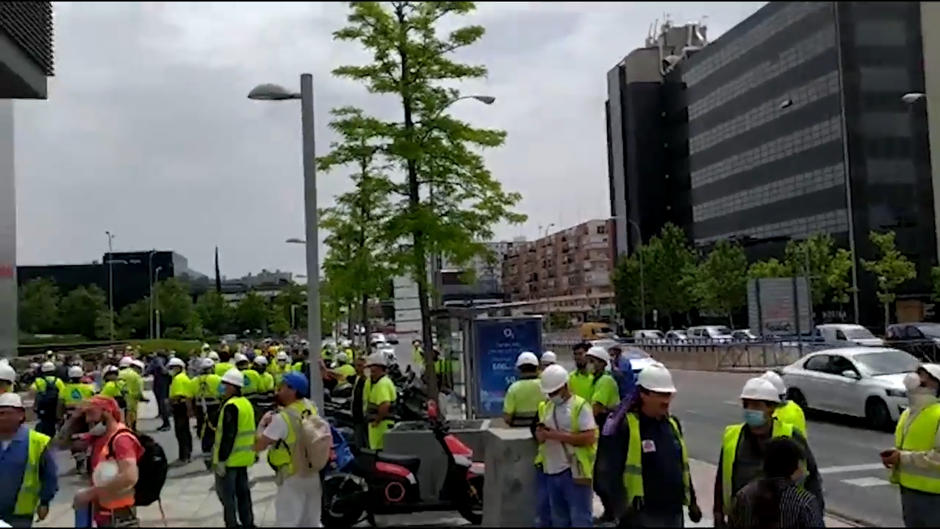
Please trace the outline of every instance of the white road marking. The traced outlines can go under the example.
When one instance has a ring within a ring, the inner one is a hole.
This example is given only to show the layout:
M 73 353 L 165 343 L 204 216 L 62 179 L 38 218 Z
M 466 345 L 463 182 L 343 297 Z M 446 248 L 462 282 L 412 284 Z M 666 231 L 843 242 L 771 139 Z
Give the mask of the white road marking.
M 877 470 L 883 470 L 884 466 L 879 463 L 873 463 L 871 464 L 848 465 L 842 466 L 836 466 L 819 468 L 819 473 L 824 475 L 849 472 L 855 472 Z
M 734 406 L 739 406 L 741 405 L 741 401 L 740 400 L 734 401 L 736 400 L 727 400 L 729 401 L 724 401 L 724 404 L 726 404 Z
M 847 484 L 862 487 L 870 487 L 888 485 L 892 484 L 888 481 L 880 478 L 872 477 L 864 477 L 862 478 L 858 478 L 845 480 L 841 480 L 841 482 Z

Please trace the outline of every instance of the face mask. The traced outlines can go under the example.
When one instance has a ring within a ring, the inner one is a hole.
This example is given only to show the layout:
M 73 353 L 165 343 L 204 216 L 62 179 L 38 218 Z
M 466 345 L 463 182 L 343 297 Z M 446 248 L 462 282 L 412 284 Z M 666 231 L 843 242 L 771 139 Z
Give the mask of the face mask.
M 565 399 L 560 395 L 554 395 L 556 396 L 552 396 L 548 399 L 550 400 L 552 404 L 557 405 L 555 406 L 562 405 L 565 401 Z
M 99 422 L 94 426 L 90 428 L 88 432 L 90 436 L 97 437 L 103 435 L 107 432 L 107 427 L 104 422 Z
M 225 393 L 225 388 L 224 384 L 220 383 L 217 387 L 218 394 L 220 395 L 224 395 Z
M 363 373 L 365 377 L 371 377 L 371 370 L 368 368 L 367 368 L 363 370 Z
M 764 426 L 766 423 L 766 418 L 763 412 L 759 410 L 754 410 L 744 409 L 743 412 L 743 418 L 745 423 L 750 426 L 755 427 Z
M 921 380 L 919 376 L 915 373 L 908 373 L 904 378 L 903 382 L 904 386 L 908 391 L 912 391 L 918 388 L 921 384 Z

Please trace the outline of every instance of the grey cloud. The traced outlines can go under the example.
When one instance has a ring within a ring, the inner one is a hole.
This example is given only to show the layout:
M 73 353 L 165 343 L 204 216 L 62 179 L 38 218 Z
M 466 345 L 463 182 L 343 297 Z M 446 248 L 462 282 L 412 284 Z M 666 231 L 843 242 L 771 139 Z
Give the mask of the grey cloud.
M 342 24 L 345 10 L 339 3 L 78 3 L 57 5 L 57 76 L 52 82 L 49 102 L 17 102 L 17 146 L 19 250 L 20 264 L 90 261 L 106 249 L 105 229 L 115 231 L 117 249 L 171 248 L 187 256 L 194 268 L 211 273 L 213 246 L 220 246 L 224 274 L 237 275 L 267 267 L 303 271 L 303 250 L 283 244 L 284 238 L 303 235 L 299 110 L 294 103 L 256 103 L 244 98 L 249 88 L 262 81 L 296 85 L 298 73 L 308 70 L 316 75 L 319 144 L 324 150 L 332 138 L 325 127 L 327 109 L 350 103 L 384 115 L 397 115 L 394 100 L 372 97 L 350 83 L 328 77 L 335 65 L 368 59 L 352 46 L 331 42 L 331 32 Z M 466 91 L 496 95 L 498 104 L 488 107 L 468 103 L 455 106 L 454 112 L 481 125 L 507 128 L 510 137 L 506 148 L 486 154 L 494 171 L 507 187 L 525 193 L 522 209 L 531 216 L 528 226 L 499 229 L 499 236 L 535 235 L 537 225 L 570 223 L 607 214 L 605 137 L 603 111 L 605 73 L 616 61 L 643 41 L 648 24 L 658 16 L 659 3 L 483 3 L 476 19 L 489 28 L 484 42 L 461 56 L 490 66 L 490 79 L 465 86 Z M 677 3 L 672 8 L 690 17 L 709 14 L 712 38 L 761 4 L 757 3 Z M 341 173 L 320 177 L 321 206 L 349 186 Z

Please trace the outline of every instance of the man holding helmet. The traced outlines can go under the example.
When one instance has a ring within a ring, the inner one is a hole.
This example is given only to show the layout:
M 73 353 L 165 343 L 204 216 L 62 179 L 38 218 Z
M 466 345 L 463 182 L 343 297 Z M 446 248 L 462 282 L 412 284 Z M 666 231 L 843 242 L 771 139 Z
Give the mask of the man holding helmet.
M 390 417 L 393 412 L 392 407 L 397 399 L 397 391 L 392 381 L 386 376 L 387 360 L 384 354 L 380 352 L 369 354 L 366 363 L 368 377 L 363 390 L 363 397 L 365 412 L 365 418 L 368 422 L 368 431 L 369 449 L 374 450 L 381 450 L 384 446 L 384 434 L 394 425 Z
M 535 437 L 539 444 L 535 463 L 539 476 L 536 481 L 539 486 L 535 527 L 588 527 L 592 525 L 593 495 L 591 484 L 593 478 L 597 439 L 597 428 L 591 407 L 587 400 L 574 394 L 568 387 L 569 375 L 561 365 L 552 365 L 543 371 L 540 381 L 542 392 L 549 400 L 539 405 L 539 422 L 535 428 Z
M 806 458 L 803 468 L 805 477 L 802 486 L 816 497 L 821 512 L 826 508 L 822 492 L 822 482 L 815 460 L 803 434 L 793 425 L 774 418 L 774 412 L 781 402 L 778 391 L 768 379 L 758 377 L 748 380 L 744 386 L 741 395 L 743 423 L 731 425 L 725 429 L 715 478 L 713 514 L 716 527 L 723 527 L 731 510 L 731 499 L 744 487 L 762 475 L 764 454 L 763 447 L 768 439 L 780 437 L 792 438 L 802 449 Z
M 503 418 L 507 425 L 529 427 L 536 420 L 540 404 L 545 400 L 539 381 L 539 359 L 531 352 L 522 352 L 516 360 L 516 367 L 519 372 L 519 379 L 513 382 L 507 389 L 503 406 Z
M 787 387 L 784 381 L 780 375 L 773 371 L 768 371 L 761 376 L 773 384 L 779 395 L 781 404 L 777 406 L 774 413 L 774 417 L 799 429 L 803 436 L 808 438 L 806 421 L 804 412 L 800 406 L 794 402 L 787 399 Z
M 899 484 L 903 518 L 906 527 L 937 527 L 940 523 L 940 430 L 940 368 L 939 364 L 923 364 L 913 373 L 906 375 L 904 382 L 908 395 L 910 407 L 904 411 L 898 421 L 895 434 L 895 446 L 881 452 L 880 456 L 885 467 L 891 470 L 891 483 Z

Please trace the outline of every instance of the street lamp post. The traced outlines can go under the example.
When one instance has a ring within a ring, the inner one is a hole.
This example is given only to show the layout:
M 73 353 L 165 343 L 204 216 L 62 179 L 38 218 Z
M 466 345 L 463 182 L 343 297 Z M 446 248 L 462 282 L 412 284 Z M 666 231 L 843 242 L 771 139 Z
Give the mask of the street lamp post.
M 158 265 L 153 272 L 150 288 L 151 310 L 151 318 L 153 322 L 153 326 L 151 330 L 151 339 L 159 339 L 159 328 L 160 324 L 159 315 L 159 306 L 157 298 L 157 290 L 155 289 L 155 285 L 159 280 L 159 274 L 163 267 Z
M 157 250 L 151 250 L 148 254 L 148 272 L 149 294 L 148 327 L 148 334 L 152 339 L 154 336 L 154 312 L 155 308 L 154 301 L 154 281 L 153 258 Z
M 114 235 L 109 231 L 105 231 L 108 238 L 108 280 L 109 310 L 110 341 L 114 341 L 115 337 L 113 287 L 113 243 Z
M 316 168 L 315 110 L 314 105 L 313 76 L 304 72 L 300 77 L 300 93 L 292 92 L 278 85 L 270 84 L 258 85 L 249 92 L 248 97 L 253 100 L 270 101 L 301 100 L 301 116 L 305 217 L 307 283 L 308 325 L 308 338 L 311 355 L 308 363 L 310 367 L 309 378 L 312 399 L 319 409 L 323 410 L 323 389 L 319 363 L 322 335 L 321 331 L 320 302 L 318 211 Z

